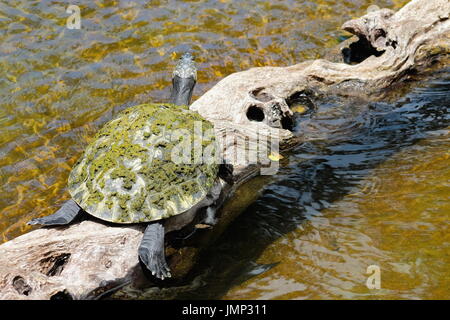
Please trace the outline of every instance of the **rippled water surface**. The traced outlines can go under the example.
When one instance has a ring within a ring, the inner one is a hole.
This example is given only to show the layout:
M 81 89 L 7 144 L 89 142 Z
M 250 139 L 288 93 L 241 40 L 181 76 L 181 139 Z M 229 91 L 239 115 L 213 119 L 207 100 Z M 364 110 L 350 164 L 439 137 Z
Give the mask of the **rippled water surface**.
M 299 129 L 321 134 L 285 156 L 283 169 L 262 191 L 257 201 L 240 216 L 198 266 L 197 275 L 191 283 L 170 296 L 177 298 L 373 298 L 449 298 L 450 261 L 449 252 L 449 140 L 448 127 L 449 85 L 448 72 L 444 72 L 435 79 L 422 85 L 396 103 L 381 103 L 343 108 L 332 103 L 322 105 L 309 123 L 301 123 Z M 0 3 L 0 190 L 0 234 L 4 242 L 29 230 L 25 222 L 32 218 L 53 213 L 68 196 L 65 184 L 71 167 L 98 128 L 125 107 L 147 101 L 167 101 L 173 63 L 182 51 L 192 49 L 199 64 L 199 82 L 194 93 L 194 100 L 227 74 L 256 66 L 284 66 L 319 57 L 345 37 L 338 27 L 348 19 L 362 15 L 370 4 L 397 9 L 408 1 L 288 1 L 227 0 L 213 1 L 69 1 L 82 7 L 82 30 L 69 30 L 65 27 L 68 1 L 5 0 Z M 379 264 L 382 274 L 382 290 L 368 290 L 365 285 L 367 265 Z
M 246 299 L 450 299 L 450 69 L 446 69 L 434 80 L 427 81 L 395 103 L 372 103 L 359 115 L 339 121 L 334 118 L 330 127 L 329 115 L 334 106 L 322 105 L 311 121 L 320 126 L 322 132 L 329 128 L 326 140 L 315 139 L 297 148 L 288 156 L 288 162 L 270 184 L 262 189 L 260 197 L 237 219 L 203 261 L 203 270 L 194 286 L 178 297 Z M 381 290 L 370 290 L 366 287 L 367 269 L 372 264 L 381 269 Z M 270 270 L 258 275 L 267 265 L 274 266 Z M 338 106 L 337 109 L 350 111 L 353 107 Z
M 259 190 L 259 197 L 228 228 L 223 236 L 205 253 L 192 281 L 180 287 L 151 290 L 145 293 L 147 298 L 299 299 L 450 299 L 450 68 L 435 74 L 436 79 L 425 81 L 397 102 L 344 105 L 337 102 L 319 104 L 317 111 L 310 120 L 299 120 L 299 125 L 308 138 L 306 143 L 285 154 L 284 165 L 275 177 L 255 179 L 242 189 Z M 381 289 L 367 289 L 366 282 L 369 276 L 366 269 L 373 264 L 379 268 L 381 277 Z

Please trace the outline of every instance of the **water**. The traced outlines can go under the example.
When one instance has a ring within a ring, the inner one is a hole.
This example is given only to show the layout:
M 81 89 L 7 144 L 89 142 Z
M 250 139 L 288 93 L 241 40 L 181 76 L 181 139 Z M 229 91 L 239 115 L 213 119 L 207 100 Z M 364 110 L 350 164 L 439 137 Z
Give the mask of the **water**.
M 309 141 L 286 154 L 286 162 L 276 177 L 259 179 L 267 184 L 255 182 L 249 189 L 260 188 L 260 196 L 228 228 L 223 236 L 204 255 L 191 281 L 179 287 L 148 290 L 144 298 L 206 299 L 211 298 L 240 299 L 450 299 L 450 131 L 450 68 L 435 74 L 436 79 L 425 81 L 397 102 L 384 102 L 361 104 L 322 103 L 310 120 L 298 120 Z M 381 274 L 381 289 L 368 289 L 366 282 L 369 276 L 366 269 L 372 265 L 379 267 Z
M 435 80 L 427 82 L 396 103 L 373 103 L 357 118 L 350 118 L 333 129 L 325 115 L 330 109 L 325 104 L 323 115 L 318 114 L 313 120 L 330 128 L 327 140 L 313 140 L 293 151 L 289 156 L 289 162 L 271 184 L 262 189 L 261 195 L 232 225 L 204 259 L 199 277 L 203 283 L 198 288 L 189 290 L 178 297 L 242 299 L 356 299 L 375 298 L 398 299 L 450 299 L 450 151 L 450 109 L 450 74 L 448 68 Z M 372 264 L 381 268 L 381 290 L 370 290 L 366 287 L 367 269 Z M 267 272 L 254 277 L 261 265 L 279 263 Z M 346 122 L 354 124 L 351 128 Z
M 446 70 L 396 102 L 342 105 L 334 101 L 322 103 L 311 121 L 300 121 L 298 128 L 307 133 L 310 140 L 286 155 L 280 173 L 260 185 L 267 183 L 257 200 L 232 224 L 216 245 L 206 253 L 194 273 L 193 279 L 183 287 L 166 290 L 168 298 L 374 298 L 449 298 L 449 291 L 449 154 L 448 114 L 449 98 L 449 78 Z M 166 101 L 169 95 L 170 73 L 179 54 L 191 48 L 199 64 L 199 83 L 194 92 L 194 100 L 226 75 L 255 66 L 271 65 L 284 66 L 319 57 L 345 36 L 337 29 L 345 20 L 362 15 L 372 2 L 368 1 L 181 1 L 72 1 L 81 5 L 82 30 L 65 29 L 67 1 L 2 1 L 0 8 L 0 231 L 3 242 L 30 230 L 25 224 L 29 219 L 53 213 L 68 196 L 65 184 L 70 169 L 96 130 L 123 108 L 146 101 Z M 381 290 L 370 290 L 365 286 L 367 265 L 380 265 L 382 279 Z M 377 1 L 380 7 L 398 8 L 408 1 Z

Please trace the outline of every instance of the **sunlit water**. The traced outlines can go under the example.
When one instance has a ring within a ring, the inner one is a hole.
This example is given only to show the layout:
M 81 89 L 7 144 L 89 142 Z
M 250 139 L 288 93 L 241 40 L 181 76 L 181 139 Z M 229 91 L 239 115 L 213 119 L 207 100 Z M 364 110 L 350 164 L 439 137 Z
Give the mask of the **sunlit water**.
M 301 122 L 297 129 L 309 133 L 311 140 L 286 155 L 281 170 L 262 191 L 258 200 L 247 209 L 205 256 L 194 272 L 194 280 L 170 296 L 176 298 L 374 298 L 449 298 L 449 146 L 448 124 L 449 88 L 448 71 L 429 83 L 425 83 L 396 103 L 377 103 L 344 107 L 332 102 L 322 104 L 310 121 Z M 53 213 L 67 197 L 66 180 L 71 167 L 98 128 L 123 108 L 142 102 L 166 100 L 169 94 L 170 77 L 175 58 L 190 48 L 199 64 L 199 82 L 195 90 L 194 100 L 226 75 L 255 66 L 273 65 L 284 66 L 319 57 L 344 38 L 338 27 L 349 19 L 363 14 L 372 1 L 231 1 L 69 1 L 82 9 L 82 30 L 69 30 L 65 28 L 67 1 L 8 1 L 0 2 L 0 214 L 0 232 L 3 242 L 30 230 L 24 223 L 32 218 Z M 381 268 L 381 290 L 370 290 L 365 286 L 367 266 L 375 264 Z M 379 7 L 398 8 L 408 1 L 376 1 Z M 256 276 L 264 264 L 279 263 L 269 270 Z

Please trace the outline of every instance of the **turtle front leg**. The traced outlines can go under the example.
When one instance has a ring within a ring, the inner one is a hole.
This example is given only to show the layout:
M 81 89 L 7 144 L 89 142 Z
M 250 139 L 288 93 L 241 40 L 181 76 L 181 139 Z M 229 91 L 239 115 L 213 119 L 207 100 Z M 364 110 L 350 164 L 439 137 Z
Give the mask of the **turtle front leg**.
M 70 223 L 84 211 L 81 208 L 74 200 L 71 199 L 66 202 L 63 205 L 58 211 L 51 215 L 39 218 L 33 219 L 26 224 L 31 225 L 38 225 L 36 224 L 48 226 L 59 225 L 66 225 Z
M 165 233 L 164 227 L 162 223 L 158 222 L 154 222 L 149 224 L 145 230 L 144 235 L 139 248 L 138 253 L 139 257 L 146 267 L 152 274 L 154 276 L 162 280 L 171 277 L 170 270 L 167 264 L 165 257 L 164 237 Z

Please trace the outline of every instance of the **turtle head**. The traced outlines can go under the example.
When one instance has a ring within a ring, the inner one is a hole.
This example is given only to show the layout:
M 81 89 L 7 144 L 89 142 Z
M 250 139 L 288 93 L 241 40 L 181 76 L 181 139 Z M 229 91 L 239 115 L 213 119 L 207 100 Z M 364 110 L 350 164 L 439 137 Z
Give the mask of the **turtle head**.
M 171 103 L 178 105 L 189 105 L 197 78 L 197 69 L 194 60 L 193 56 L 187 51 L 180 59 L 177 64 L 172 77 L 172 82 L 173 86 L 171 96 Z

